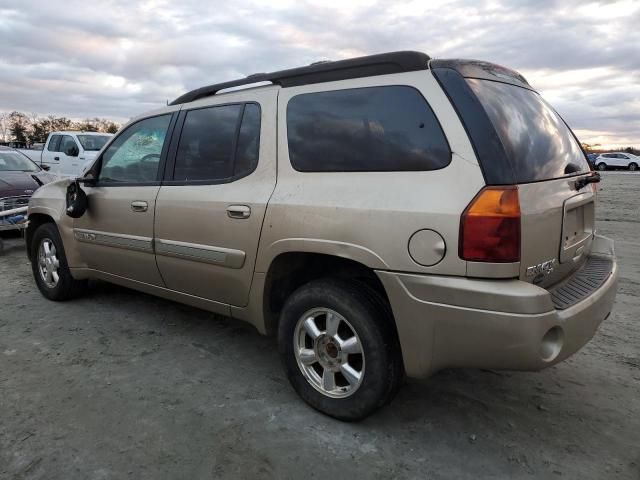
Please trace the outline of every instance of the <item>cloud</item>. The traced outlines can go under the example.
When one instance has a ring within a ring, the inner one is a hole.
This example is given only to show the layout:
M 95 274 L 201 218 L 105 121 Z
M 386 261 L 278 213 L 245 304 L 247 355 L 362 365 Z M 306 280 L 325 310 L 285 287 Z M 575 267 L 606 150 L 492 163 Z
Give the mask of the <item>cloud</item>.
M 401 49 L 422 50 L 435 57 L 479 58 L 518 69 L 588 141 L 590 132 L 612 143 L 640 142 L 640 5 L 634 1 L 598 2 L 539 0 L 454 0 L 390 2 L 324 0 L 320 2 L 286 0 L 221 2 L 145 0 L 141 2 L 106 0 L 98 2 L 68 1 L 4 0 L 0 14 L 0 110 L 19 110 L 79 117 L 105 116 L 121 121 L 164 104 L 189 89 L 250 74 L 303 65 L 321 59 L 335 59 Z

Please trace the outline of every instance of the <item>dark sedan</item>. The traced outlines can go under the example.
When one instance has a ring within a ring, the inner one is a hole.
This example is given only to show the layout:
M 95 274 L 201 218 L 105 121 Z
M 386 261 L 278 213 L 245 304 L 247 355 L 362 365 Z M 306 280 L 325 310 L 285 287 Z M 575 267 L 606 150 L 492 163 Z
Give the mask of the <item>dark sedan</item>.
M 18 208 L 27 206 L 30 198 L 34 191 L 42 185 L 53 181 L 54 177 L 37 165 L 26 156 L 20 152 L 10 147 L 0 146 L 0 223 L 6 222 L 13 219 L 1 213 Z

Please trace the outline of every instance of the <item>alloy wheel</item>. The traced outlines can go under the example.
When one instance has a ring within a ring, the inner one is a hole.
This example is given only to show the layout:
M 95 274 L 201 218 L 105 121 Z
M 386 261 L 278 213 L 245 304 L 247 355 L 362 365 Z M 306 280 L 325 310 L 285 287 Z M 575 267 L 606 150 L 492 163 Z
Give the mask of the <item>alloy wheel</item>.
M 365 362 L 364 353 L 361 341 L 352 325 L 340 314 L 328 308 L 317 308 L 304 313 L 297 322 L 294 334 L 294 353 L 299 367 L 306 380 L 319 392 L 331 398 L 342 398 L 347 397 L 355 393 L 361 384 L 364 377 Z
M 54 288 L 57 286 L 59 279 L 59 270 L 60 264 L 55 245 L 49 238 L 44 238 L 41 242 L 38 251 L 38 267 L 40 275 L 43 281 L 48 288 Z

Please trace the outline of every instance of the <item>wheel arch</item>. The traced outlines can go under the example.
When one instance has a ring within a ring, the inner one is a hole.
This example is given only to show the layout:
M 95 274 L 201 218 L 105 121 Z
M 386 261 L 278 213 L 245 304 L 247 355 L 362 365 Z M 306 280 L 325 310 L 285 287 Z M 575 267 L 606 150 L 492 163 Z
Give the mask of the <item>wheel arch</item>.
M 301 286 L 309 282 L 320 278 L 333 277 L 357 281 L 366 285 L 377 293 L 388 306 L 391 314 L 389 301 L 385 288 L 372 267 L 366 265 L 355 260 L 335 255 L 304 251 L 288 251 L 279 254 L 273 258 L 266 272 L 262 298 L 262 309 L 264 325 L 264 331 L 269 335 L 275 334 L 278 328 L 279 314 L 288 296 Z
M 28 217 L 28 224 L 27 228 L 25 232 L 25 242 L 27 251 L 27 255 L 30 261 L 32 260 L 31 256 L 33 233 L 42 225 L 48 223 L 56 223 L 53 217 L 46 213 L 36 212 L 34 213 L 30 213 Z

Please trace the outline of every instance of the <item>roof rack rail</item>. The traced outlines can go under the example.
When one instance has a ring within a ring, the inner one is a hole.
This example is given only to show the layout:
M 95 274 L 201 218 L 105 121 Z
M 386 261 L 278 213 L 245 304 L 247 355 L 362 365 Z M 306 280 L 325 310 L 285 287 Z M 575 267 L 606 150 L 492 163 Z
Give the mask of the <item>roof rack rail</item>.
M 430 57 L 422 52 L 406 51 L 401 51 L 354 58 L 345 60 L 316 62 L 308 66 L 267 73 L 256 73 L 241 79 L 224 82 L 199 88 L 183 94 L 168 105 L 176 105 L 190 102 L 213 95 L 222 90 L 245 85 L 262 82 L 269 82 L 284 87 L 288 87 L 341 80 L 427 69 Z

